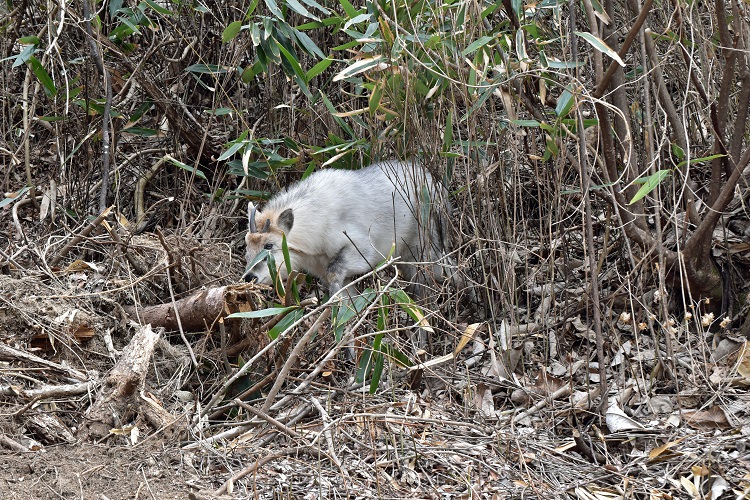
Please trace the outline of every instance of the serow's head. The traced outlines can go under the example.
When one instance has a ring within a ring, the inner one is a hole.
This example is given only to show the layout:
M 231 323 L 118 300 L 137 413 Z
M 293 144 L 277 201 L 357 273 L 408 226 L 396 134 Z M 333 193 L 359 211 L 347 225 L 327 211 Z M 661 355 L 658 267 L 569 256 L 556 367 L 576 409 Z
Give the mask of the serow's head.
M 243 277 L 246 282 L 256 282 L 260 284 L 272 285 L 272 278 L 268 263 L 273 262 L 282 280 L 286 280 L 288 275 L 284 261 L 282 246 L 282 235 L 286 233 L 287 239 L 294 221 L 292 209 L 288 209 L 278 214 L 269 211 L 265 214 L 258 212 L 256 206 L 251 202 L 248 207 L 248 231 L 245 237 L 247 267 Z

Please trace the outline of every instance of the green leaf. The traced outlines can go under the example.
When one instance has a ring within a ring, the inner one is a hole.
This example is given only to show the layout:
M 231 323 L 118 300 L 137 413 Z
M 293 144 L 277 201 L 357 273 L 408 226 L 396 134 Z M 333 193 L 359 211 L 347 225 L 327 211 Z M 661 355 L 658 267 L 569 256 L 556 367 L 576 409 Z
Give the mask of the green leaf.
M 384 366 L 384 362 L 385 356 L 379 353 L 375 355 L 375 360 L 372 372 L 371 381 L 369 389 L 369 394 L 374 394 L 377 390 L 379 383 L 381 379 Z M 382 338 L 382 334 L 379 334 L 375 337 L 377 342 L 378 337 Z
M 302 0 L 304 3 L 312 7 L 317 9 L 323 13 L 329 16 L 330 12 L 330 11 L 324 7 L 314 0 Z
M 644 178 L 639 179 L 637 182 L 643 182 L 642 186 L 634 196 L 629 203 L 631 205 L 642 199 L 658 186 L 662 181 L 671 174 L 671 169 L 661 169 L 653 174 Z
M 227 73 L 229 70 L 225 68 L 218 65 L 212 64 L 204 64 L 200 63 L 198 64 L 194 64 L 187 67 L 186 70 L 192 73 L 203 74 L 220 74 Z
M 146 99 L 145 101 L 140 104 L 128 118 L 128 121 L 132 123 L 139 121 L 142 116 L 153 107 L 154 103 L 150 99 Z
M 306 168 L 301 178 L 301 180 L 303 180 L 309 177 L 315 170 L 316 165 L 314 161 L 310 161 L 310 162 Z
M 543 64 L 543 67 L 554 69 L 574 69 L 577 67 L 583 67 L 585 63 L 581 61 L 558 61 L 553 59 L 549 59 L 545 58 L 545 64 Z M 540 51 L 540 60 L 543 54 Z
M 312 80 L 312 78 L 316 76 L 324 71 L 333 63 L 333 59 L 329 57 L 324 59 L 319 62 L 309 70 L 307 72 L 305 76 L 308 82 Z
M 127 133 L 138 136 L 147 137 L 152 137 L 157 135 L 158 131 L 154 129 L 149 128 L 135 127 L 128 127 L 130 128 L 125 128 L 120 131 L 122 133 Z
M 596 49 L 603 53 L 607 55 L 612 59 L 616 61 L 620 66 L 624 67 L 625 64 L 617 53 L 611 48 L 603 41 L 597 37 L 590 33 L 586 32 L 575 31 L 574 33 L 585 40 Z
M 319 20 L 319 18 L 311 13 L 301 4 L 296 0 L 286 0 L 287 5 L 293 10 L 304 17 L 311 18 L 309 19 Z
M 320 94 L 326 107 L 336 123 L 343 129 L 345 130 L 350 137 L 354 137 L 355 135 L 353 130 L 347 122 L 336 115 L 337 111 L 336 109 L 324 92 L 320 91 Z
M 116 15 L 120 10 L 122 8 L 123 0 L 112 0 L 108 2 L 108 6 L 110 17 L 114 18 Z
M 293 33 L 295 37 L 302 46 L 308 53 L 316 56 L 321 59 L 325 59 L 325 55 L 317 46 L 308 35 L 303 32 L 294 29 Z
M 0 200 L 0 209 L 6 206 L 22 199 L 24 195 L 31 189 L 27 186 L 18 191 L 14 196 L 8 197 Z
M 222 42 L 226 43 L 234 39 L 240 31 L 242 27 L 242 21 L 234 21 L 227 26 L 222 33 Z
M 351 301 L 343 301 L 338 307 L 337 313 L 334 317 L 332 323 L 336 340 L 339 341 L 342 337 L 345 325 L 353 318 L 363 312 L 369 304 L 373 302 L 377 295 L 373 289 L 366 289 L 363 293 L 355 298 Z
M 278 48 L 281 54 L 287 62 L 288 62 L 293 74 L 298 75 L 296 76 L 300 77 L 304 83 L 306 75 L 295 55 L 293 54 L 282 44 L 279 41 L 275 40 Z
M 378 109 L 379 108 L 383 92 L 383 86 L 380 82 L 376 82 L 372 92 L 369 97 L 368 108 L 371 115 L 374 116 Z
M 356 62 L 339 73 L 333 78 L 334 82 L 342 80 L 366 71 L 371 68 L 377 66 L 383 59 L 382 55 L 376 55 L 375 57 L 362 59 Z
M 299 308 L 298 306 L 291 306 L 287 307 L 276 307 L 268 308 L 260 310 L 244 312 L 233 313 L 227 316 L 227 318 L 261 318 L 266 317 L 275 316 L 286 313 Z
M 387 320 L 389 309 L 390 301 L 388 295 L 382 295 L 380 300 L 381 304 L 378 311 L 377 327 L 378 331 L 382 331 L 386 329 L 387 324 Z M 374 348 L 378 349 L 379 347 L 378 337 L 376 336 L 373 344 Z
M 686 156 L 684 151 L 680 146 L 675 143 L 671 144 L 672 153 L 676 156 L 678 160 L 683 161 L 685 157 Z
M 285 233 L 282 233 L 282 251 L 284 259 L 285 266 L 288 273 L 292 273 L 292 269 L 288 245 Z
M 512 119 L 514 120 L 509 120 L 509 122 L 515 125 L 522 127 L 526 127 L 535 128 L 540 127 L 541 124 L 542 123 L 536 120 L 524 120 Z
M 577 119 L 568 118 L 560 120 L 560 122 L 570 127 L 575 130 L 578 125 Z M 589 118 L 583 120 L 584 129 L 597 125 L 598 125 L 598 119 L 594 118 Z
M 372 358 L 373 352 L 371 349 L 363 349 L 362 356 L 359 361 L 357 370 L 355 374 L 355 383 L 362 384 L 371 368 L 370 363 Z
M 282 63 L 281 55 L 277 41 L 275 39 L 263 38 L 261 42 L 260 48 L 267 58 L 273 63 L 278 64 Z
M 611 21 L 609 17 L 601 4 L 598 0 L 591 0 L 591 5 L 592 5 L 595 16 L 602 20 L 605 24 L 609 24 Z
M 268 8 L 274 16 L 283 21 L 284 19 L 282 11 L 279 8 L 275 0 L 264 0 L 265 3 Z
M 295 308 L 297 309 L 290 314 L 288 314 L 268 332 L 269 338 L 275 339 L 303 316 L 304 310 L 300 308 Z
M 37 45 L 37 47 L 40 43 L 40 38 L 36 36 L 26 36 L 18 39 L 18 43 L 26 45 L 27 44 Z
M 250 4 L 247 10 L 244 18 L 246 21 L 251 19 L 251 17 L 253 13 L 257 7 L 259 0 L 251 0 Z
M 249 66 L 244 69 L 241 75 L 241 81 L 244 83 L 249 83 L 256 76 L 264 71 L 263 65 L 259 62 L 255 62 L 252 66 Z
M 360 45 L 361 43 L 357 40 L 353 40 L 343 44 L 334 47 L 330 50 L 337 51 L 344 51 Z
M 29 45 L 24 47 L 24 49 L 16 56 L 14 56 L 15 60 L 11 67 L 13 68 L 20 66 L 26 63 L 33 55 L 36 50 L 36 45 Z M 10 57 L 9 59 L 14 57 Z
M 567 89 L 563 91 L 558 99 L 555 111 L 558 117 L 563 118 L 567 116 L 573 106 L 575 101 L 572 95 Z
M 209 114 L 216 116 L 224 116 L 233 114 L 236 111 L 230 108 L 221 107 L 213 110 L 207 110 L 206 113 Z
M 390 298 L 415 321 L 419 323 L 425 318 L 421 311 L 403 289 L 394 289 L 390 291 Z
M 462 51 L 462 56 L 466 56 L 472 53 L 485 45 L 494 39 L 494 37 L 484 35 L 477 40 L 473 42 L 467 47 Z
M 283 282 L 279 278 L 278 267 L 277 269 L 275 258 L 273 253 L 268 252 L 266 259 L 266 264 L 274 287 L 277 293 L 280 297 L 284 297 L 286 293 Z
M 244 141 L 247 131 L 242 134 L 242 136 L 233 142 L 232 142 L 230 147 L 223 153 L 222 153 L 218 159 L 218 161 L 222 161 L 227 159 L 234 155 L 238 151 L 242 148 L 249 144 Z
M 173 14 L 172 12 L 165 8 L 159 5 L 152 0 L 144 0 L 145 3 L 155 11 L 163 15 L 167 15 L 168 16 Z
M 381 350 L 394 361 L 405 367 L 413 366 L 408 356 L 402 352 L 396 349 L 389 345 L 385 345 Z
M 44 68 L 39 60 L 32 55 L 28 60 L 33 72 L 37 78 L 43 85 L 45 90 L 45 94 L 49 97 L 56 96 L 57 90 L 51 77 Z
M 306 74 L 293 54 L 288 51 L 283 45 L 277 42 L 279 50 L 280 50 L 285 62 L 288 64 L 293 74 L 295 81 L 306 96 L 311 100 L 313 99 L 312 95 L 308 87 L 306 79 Z
M 721 158 L 727 156 L 724 154 L 714 154 L 716 155 L 705 156 L 707 157 L 694 158 L 689 160 L 685 160 L 681 162 L 677 165 L 677 168 L 680 168 L 684 166 L 689 164 L 691 165 L 696 163 L 700 163 L 715 160 L 713 159 Z
M 176 166 L 185 170 L 192 173 L 198 177 L 202 179 L 207 180 L 205 174 L 196 167 L 188 165 L 172 157 L 167 155 L 165 158 L 171 163 Z
M 242 165 L 242 161 L 239 159 L 228 162 L 228 166 L 232 167 L 231 173 L 235 175 L 246 176 L 264 180 L 268 178 L 270 174 L 262 168 L 268 168 L 268 162 L 262 161 L 258 161 L 249 163 L 245 166 Z M 249 190 L 242 190 L 237 193 L 244 193 L 245 196 L 266 198 L 267 197 L 256 194 L 260 192 Z
M 344 11 L 349 19 L 353 19 L 355 17 L 359 14 L 359 10 L 354 8 L 351 3 L 347 0 L 339 0 L 339 4 L 340 3 Z
M 250 23 L 250 35 L 254 48 L 261 44 L 262 38 L 260 30 L 260 26 L 256 23 Z
M 519 61 L 528 61 L 529 57 L 526 51 L 525 34 L 524 30 L 518 29 L 520 30 L 516 30 L 515 37 L 515 43 L 516 53 Z

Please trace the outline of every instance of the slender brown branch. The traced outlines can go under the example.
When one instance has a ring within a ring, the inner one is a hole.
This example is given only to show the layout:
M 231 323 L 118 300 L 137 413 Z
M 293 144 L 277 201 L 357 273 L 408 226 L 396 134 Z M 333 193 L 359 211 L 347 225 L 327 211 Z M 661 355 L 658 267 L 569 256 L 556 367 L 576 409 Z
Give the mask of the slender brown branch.
M 50 261 L 50 267 L 54 267 L 69 253 L 71 249 L 87 236 L 98 226 L 102 223 L 102 221 L 107 218 L 114 207 L 110 207 L 105 210 L 93 221 L 84 228 L 80 233 L 73 237 L 69 243 L 65 245 L 55 257 Z
M 736 164 L 731 176 L 727 180 L 713 205 L 710 207 L 703 220 L 693 234 L 689 241 L 688 247 L 691 247 L 690 242 L 697 241 L 707 241 L 710 246 L 711 239 L 709 235 L 713 230 L 718 222 L 724 211 L 732 199 L 738 182 L 745 168 L 750 162 L 750 148 L 746 149 L 739 162 Z
M 653 0 L 646 0 L 642 9 L 638 17 L 635 22 L 631 27 L 623 43 L 618 52 L 621 59 L 625 57 L 641 27 L 645 21 L 653 3 Z M 593 94 L 594 98 L 601 98 L 604 94 L 609 85 L 611 79 L 620 66 L 616 61 L 612 61 L 603 77 L 599 82 L 596 89 Z
M 674 139 L 678 146 L 684 151 L 688 151 L 688 140 L 685 132 L 686 128 L 675 107 L 671 96 L 666 86 L 656 50 L 654 42 L 651 36 L 652 32 L 647 29 L 644 37 L 645 47 L 652 70 L 653 79 L 652 81 L 661 105 L 672 128 Z M 690 222 L 697 226 L 701 222 L 695 206 L 695 198 L 692 190 L 686 188 L 685 193 L 687 214 Z M 683 173 L 688 169 L 683 168 Z
M 270 390 L 262 409 L 263 412 L 268 412 L 272 406 L 275 398 L 282 386 L 291 370 L 292 366 L 296 365 L 297 360 L 302 350 L 310 340 L 318 331 L 323 322 L 327 320 L 331 313 L 331 308 L 327 308 L 317 319 L 295 346 L 281 370 L 271 390 Z

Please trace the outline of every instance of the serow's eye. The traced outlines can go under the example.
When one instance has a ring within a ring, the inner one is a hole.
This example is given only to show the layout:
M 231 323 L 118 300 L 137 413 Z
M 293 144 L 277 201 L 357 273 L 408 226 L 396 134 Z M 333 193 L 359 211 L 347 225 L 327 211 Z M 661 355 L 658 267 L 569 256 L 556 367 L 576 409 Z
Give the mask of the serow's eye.
M 271 243 L 267 243 L 264 245 L 264 249 L 266 250 L 270 250 L 273 249 L 273 244 Z

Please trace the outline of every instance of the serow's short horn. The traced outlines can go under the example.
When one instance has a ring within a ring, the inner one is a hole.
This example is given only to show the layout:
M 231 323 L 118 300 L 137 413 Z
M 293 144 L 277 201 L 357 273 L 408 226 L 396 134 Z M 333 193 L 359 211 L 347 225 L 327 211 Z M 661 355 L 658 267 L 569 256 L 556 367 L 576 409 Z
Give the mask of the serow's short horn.
M 253 206 L 249 215 L 249 230 L 252 234 L 257 232 L 256 219 L 256 217 L 255 219 L 257 209 L 253 204 Z

